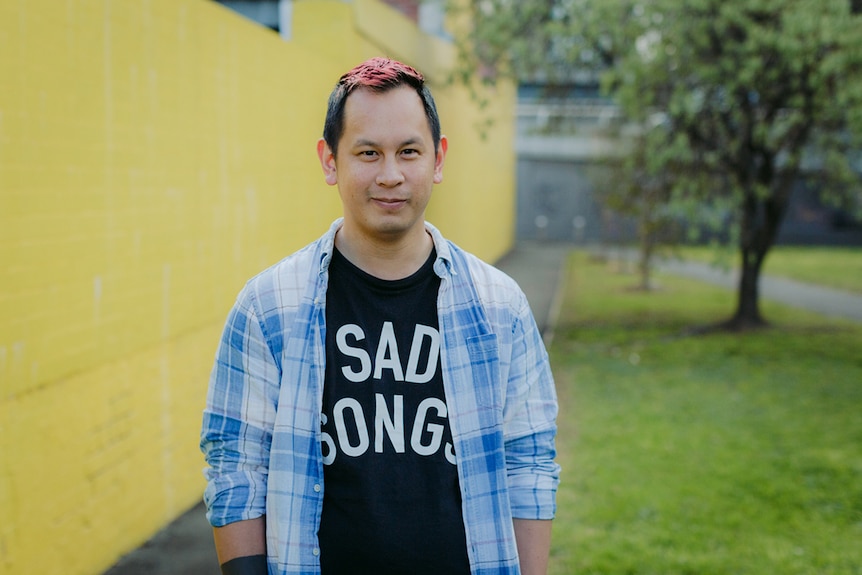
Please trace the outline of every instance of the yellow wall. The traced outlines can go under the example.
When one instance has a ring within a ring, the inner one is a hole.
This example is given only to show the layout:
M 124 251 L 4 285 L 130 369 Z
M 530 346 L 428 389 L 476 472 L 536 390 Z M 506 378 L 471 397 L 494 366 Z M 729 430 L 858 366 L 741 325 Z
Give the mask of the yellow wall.
M 295 2 L 293 38 L 290 42 L 206 0 L 0 0 L 0 574 L 96 574 L 201 499 L 203 461 L 196 445 L 207 379 L 222 321 L 239 288 L 248 277 L 319 235 L 341 211 L 336 191 L 323 183 L 313 147 L 322 130 L 326 96 L 339 75 L 366 57 L 385 54 L 414 64 L 429 76 L 451 146 L 443 184 L 438 186 L 427 217 L 458 243 L 492 262 L 512 246 L 514 221 L 513 89 L 503 89 L 494 97 L 495 130 L 483 141 L 473 127 L 482 119 L 463 90 L 445 85 L 445 72 L 454 57 L 450 45 L 422 35 L 400 15 L 375 0 Z

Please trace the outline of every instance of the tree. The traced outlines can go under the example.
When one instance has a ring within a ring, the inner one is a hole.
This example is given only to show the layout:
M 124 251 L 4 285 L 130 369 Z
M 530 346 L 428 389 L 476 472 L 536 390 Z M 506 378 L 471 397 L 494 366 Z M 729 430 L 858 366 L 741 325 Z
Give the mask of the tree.
M 652 275 L 654 258 L 658 249 L 665 244 L 675 245 L 680 235 L 675 215 L 670 208 L 669 195 L 671 191 L 670 179 L 665 171 L 654 171 L 654 163 L 649 161 L 654 138 L 664 138 L 664 133 L 648 127 L 644 130 L 632 135 L 626 153 L 605 159 L 602 163 L 609 169 L 602 172 L 601 179 L 596 178 L 595 189 L 600 201 L 607 207 L 619 214 L 631 217 L 635 223 L 638 248 L 638 260 L 639 290 L 646 291 L 653 289 Z
M 826 200 L 859 213 L 862 202 L 862 184 L 853 151 L 862 149 L 862 22 L 855 0 L 742 0 L 474 0 L 469 3 L 475 25 L 460 40 L 464 69 L 481 67 L 488 82 L 498 74 L 512 74 L 521 78 L 539 75 L 553 86 L 576 70 L 591 69 L 601 74 L 604 88 L 633 123 L 657 125 L 640 161 L 648 172 L 668 178 L 667 204 L 692 215 L 707 214 L 727 225 L 742 257 L 736 309 L 726 326 L 739 329 L 764 325 L 758 294 L 760 272 L 786 214 L 793 186 L 804 177 L 815 178 Z

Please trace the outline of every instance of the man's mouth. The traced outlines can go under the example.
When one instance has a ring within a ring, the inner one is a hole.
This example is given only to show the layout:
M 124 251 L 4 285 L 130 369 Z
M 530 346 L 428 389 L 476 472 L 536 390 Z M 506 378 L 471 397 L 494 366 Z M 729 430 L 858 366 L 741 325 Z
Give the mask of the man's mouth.
M 377 203 L 382 204 L 386 207 L 398 207 L 406 203 L 407 201 L 406 199 L 394 198 L 374 198 L 373 200 Z

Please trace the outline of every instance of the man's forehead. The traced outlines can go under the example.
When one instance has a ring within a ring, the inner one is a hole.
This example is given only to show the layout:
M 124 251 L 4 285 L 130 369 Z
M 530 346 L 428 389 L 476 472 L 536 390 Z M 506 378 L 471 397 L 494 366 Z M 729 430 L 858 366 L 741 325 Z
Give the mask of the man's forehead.
M 415 91 L 408 87 L 400 87 L 382 92 L 377 92 L 366 88 L 362 88 L 351 94 L 345 104 L 344 115 L 345 137 L 350 133 L 350 139 L 354 141 L 353 145 L 363 142 L 368 144 L 381 143 L 382 138 L 390 142 L 393 138 L 401 143 L 414 142 L 419 144 L 432 136 L 421 98 Z
M 384 90 L 377 90 L 367 87 L 360 87 L 351 92 L 347 97 L 345 101 L 345 109 L 352 107 L 361 107 L 369 104 L 373 105 L 378 102 L 385 100 L 392 100 L 397 99 L 401 100 L 405 103 L 410 102 L 415 103 L 419 108 L 424 110 L 422 99 L 418 93 L 410 87 L 406 85 L 396 87 Z

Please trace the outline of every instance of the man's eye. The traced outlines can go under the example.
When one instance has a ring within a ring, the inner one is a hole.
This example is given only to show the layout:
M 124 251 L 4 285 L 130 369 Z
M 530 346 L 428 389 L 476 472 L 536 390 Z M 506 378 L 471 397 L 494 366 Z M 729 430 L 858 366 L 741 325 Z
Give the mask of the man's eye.
M 404 155 L 408 155 L 409 156 L 416 155 L 418 154 L 418 150 L 414 149 L 406 149 L 402 151 L 403 156 Z
M 368 158 L 375 157 L 377 153 L 375 152 L 377 151 L 370 150 L 360 151 L 359 155 L 363 157 Z

